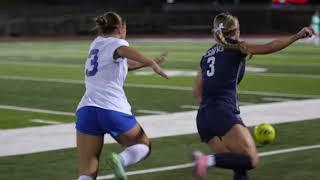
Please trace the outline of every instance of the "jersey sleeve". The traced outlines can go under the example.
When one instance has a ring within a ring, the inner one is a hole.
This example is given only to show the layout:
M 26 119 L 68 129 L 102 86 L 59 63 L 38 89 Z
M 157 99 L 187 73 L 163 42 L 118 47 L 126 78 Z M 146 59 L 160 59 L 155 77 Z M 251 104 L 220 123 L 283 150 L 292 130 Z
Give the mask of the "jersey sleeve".
M 113 56 L 115 52 L 118 48 L 122 46 L 126 46 L 129 47 L 129 43 L 125 40 L 121 39 L 118 39 L 114 41 L 112 45 L 112 50 L 111 48 L 112 56 Z M 119 62 L 123 60 L 125 58 L 119 57 L 121 58 L 114 59 L 115 62 Z
M 246 58 L 248 54 L 246 53 L 241 52 L 240 48 L 239 50 L 239 56 L 242 58 Z M 245 41 L 241 41 L 238 43 L 243 43 Z

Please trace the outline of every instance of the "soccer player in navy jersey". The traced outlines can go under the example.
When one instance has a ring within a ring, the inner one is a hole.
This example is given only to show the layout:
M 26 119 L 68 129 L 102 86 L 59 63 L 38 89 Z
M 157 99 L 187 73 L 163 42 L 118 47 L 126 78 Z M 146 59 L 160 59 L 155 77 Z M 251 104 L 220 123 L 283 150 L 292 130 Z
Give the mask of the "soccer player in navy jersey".
M 250 57 L 255 54 L 269 54 L 280 50 L 287 47 L 294 42 L 300 39 L 312 36 L 313 32 L 311 28 L 306 27 L 297 33 L 288 37 L 274 40 L 268 43 L 259 45 L 242 41 L 239 41 L 240 31 L 240 27 L 238 18 L 228 13 L 221 13 L 215 17 L 213 25 L 213 34 L 216 42 L 203 56 L 200 63 L 200 69 L 197 76 L 194 90 L 194 94 L 200 101 L 197 117 L 197 126 L 198 132 L 202 141 L 208 144 L 209 148 L 216 154 L 206 155 L 196 150 L 193 155 L 195 165 L 194 168 L 194 179 L 202 179 L 206 174 L 208 167 L 218 167 L 234 170 L 234 180 L 249 180 L 247 171 L 256 167 L 259 160 L 256 148 L 255 143 L 248 129 L 244 124 L 240 117 L 237 93 L 237 87 L 245 73 L 246 56 Z
M 124 170 L 126 166 L 137 163 L 144 159 L 150 154 L 151 148 L 149 140 L 147 136 L 131 111 L 131 107 L 127 100 L 123 87 L 128 70 L 133 70 L 149 66 L 158 74 L 163 77 L 167 78 L 167 76 L 158 64 L 164 60 L 165 54 L 160 55 L 153 59 L 151 59 L 134 48 L 129 47 L 129 43 L 125 40 L 126 34 L 126 23 L 116 12 L 108 12 L 95 18 L 96 27 L 100 34 L 93 41 L 90 46 L 88 56 L 85 67 L 85 84 L 86 90 L 78 106 L 76 114 L 77 118 L 76 125 L 77 132 L 76 136 L 79 155 L 79 167 L 80 175 L 78 180 L 92 180 L 96 179 L 98 173 L 100 153 L 101 153 L 105 134 L 110 134 L 117 142 L 126 148 L 119 154 L 113 153 L 109 159 L 109 164 L 113 170 L 117 179 L 123 180 L 127 179 Z

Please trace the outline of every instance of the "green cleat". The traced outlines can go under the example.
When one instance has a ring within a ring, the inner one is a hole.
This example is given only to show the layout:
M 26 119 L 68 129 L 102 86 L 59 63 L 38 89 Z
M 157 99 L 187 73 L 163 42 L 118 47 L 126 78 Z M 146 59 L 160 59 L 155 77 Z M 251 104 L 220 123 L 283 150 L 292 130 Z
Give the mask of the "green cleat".
M 112 153 L 110 157 L 108 159 L 108 163 L 113 171 L 115 175 L 116 179 L 121 180 L 127 180 L 127 175 L 126 177 L 125 171 L 119 156 L 115 153 Z

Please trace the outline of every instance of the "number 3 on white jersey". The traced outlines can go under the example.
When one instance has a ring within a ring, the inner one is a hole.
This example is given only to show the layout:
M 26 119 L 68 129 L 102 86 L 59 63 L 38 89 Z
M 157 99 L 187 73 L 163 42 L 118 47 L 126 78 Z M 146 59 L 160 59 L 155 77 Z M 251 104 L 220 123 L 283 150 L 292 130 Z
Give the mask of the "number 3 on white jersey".
M 211 69 L 207 70 L 207 76 L 210 77 L 214 75 L 215 71 L 214 67 L 215 63 L 215 57 L 209 57 L 207 60 L 207 62 L 209 66 L 209 68 Z
M 99 49 L 92 49 L 89 54 L 88 58 L 91 58 L 92 55 L 93 57 L 94 58 L 90 59 L 90 65 L 93 67 L 92 70 L 90 70 L 86 69 L 86 76 L 93 76 L 97 73 L 98 69 L 98 57 Z

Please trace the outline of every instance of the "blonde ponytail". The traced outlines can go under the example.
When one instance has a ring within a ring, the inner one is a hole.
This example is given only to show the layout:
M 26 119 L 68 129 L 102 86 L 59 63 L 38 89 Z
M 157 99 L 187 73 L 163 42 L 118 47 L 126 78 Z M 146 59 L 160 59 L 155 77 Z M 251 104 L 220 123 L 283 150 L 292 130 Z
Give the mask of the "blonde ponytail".
M 246 46 L 241 44 L 241 42 L 235 43 L 229 43 L 225 38 L 229 38 L 235 34 L 239 27 L 239 23 L 237 17 L 230 15 L 232 14 L 226 13 L 221 13 L 215 17 L 213 24 L 213 29 L 212 31 L 214 35 L 216 42 L 225 48 L 231 49 L 235 49 L 239 50 L 243 53 L 248 54 L 247 59 L 247 60 L 251 59 L 252 55 L 248 50 Z
M 117 13 L 113 12 L 108 12 L 106 13 L 98 16 L 94 18 L 95 24 L 97 25 L 93 28 L 96 29 L 103 34 L 106 34 L 113 33 L 117 27 L 117 25 L 123 24 L 124 21 L 122 19 Z

